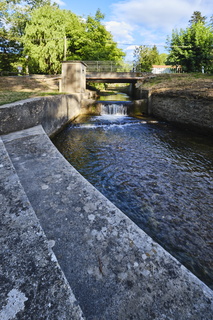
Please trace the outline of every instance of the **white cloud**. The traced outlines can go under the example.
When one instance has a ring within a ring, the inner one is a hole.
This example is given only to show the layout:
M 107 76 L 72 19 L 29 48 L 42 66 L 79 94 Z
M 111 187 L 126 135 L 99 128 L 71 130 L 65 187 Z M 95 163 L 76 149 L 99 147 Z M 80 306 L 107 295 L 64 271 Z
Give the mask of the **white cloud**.
M 66 6 L 66 3 L 60 0 L 55 0 L 51 2 L 54 2 L 61 6 Z
M 131 45 L 134 41 L 132 34 L 134 30 L 134 26 L 127 23 L 123 21 L 119 22 L 120 21 L 107 21 L 109 22 L 105 22 L 106 29 L 110 32 L 112 33 L 114 41 L 118 42 L 120 48 L 124 51 L 126 55 L 125 59 L 126 61 L 134 59 L 133 58 L 133 54 L 135 46 L 129 46 L 130 43 Z
M 172 29 L 186 28 L 189 24 L 189 21 L 194 11 L 200 11 L 203 16 L 211 17 L 212 13 L 212 0 L 163 0 L 159 1 L 155 0 L 122 0 L 115 2 L 111 5 L 112 13 L 110 22 L 106 23 L 107 28 L 113 35 L 116 41 L 122 46 L 124 51 L 130 56 L 131 52 L 133 52 L 136 45 L 151 45 L 149 46 L 157 45 L 158 51 L 161 53 L 166 51 L 165 47 L 167 36 L 171 36 Z M 124 43 L 134 45 L 134 47 L 124 46 Z
M 200 11 L 204 15 L 212 13 L 210 4 L 211 5 L 209 0 L 163 0 L 159 1 L 153 0 L 129 0 L 125 1 L 120 1 L 112 5 L 113 15 L 118 21 L 125 21 L 129 23 L 141 24 L 146 25 L 147 28 L 153 28 L 162 30 L 167 32 L 176 27 L 178 28 L 180 24 L 184 22 L 187 23 L 194 11 Z
M 107 21 L 109 22 L 105 22 L 106 29 L 113 34 L 114 40 L 120 43 L 132 43 L 134 39 L 132 35 L 132 33 L 134 29 L 134 27 L 127 23 L 122 21 L 121 22 L 117 21 Z

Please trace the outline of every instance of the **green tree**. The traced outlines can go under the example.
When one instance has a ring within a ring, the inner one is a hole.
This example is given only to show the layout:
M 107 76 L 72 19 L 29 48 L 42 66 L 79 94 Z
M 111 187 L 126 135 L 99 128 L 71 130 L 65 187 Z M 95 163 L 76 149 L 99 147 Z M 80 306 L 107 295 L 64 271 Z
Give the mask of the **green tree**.
M 41 6 L 51 2 L 48 0 L 28 0 L 24 1 L 18 0 L 1 0 L 0 5 L 0 61 L 0 71 L 18 71 L 14 67 L 15 62 L 19 61 L 23 51 L 22 39 L 21 38 L 24 33 L 26 25 L 30 18 L 30 14 L 33 8 Z
M 203 66 L 206 71 L 211 71 L 212 65 L 212 60 L 213 37 L 212 28 L 208 26 L 202 21 L 198 20 L 185 30 L 181 29 L 180 31 L 174 30 L 171 37 L 167 39 L 167 42 L 169 50 L 168 62 L 174 65 L 181 65 L 184 71 L 189 72 L 201 72 Z
M 98 9 L 95 16 L 96 17 L 88 16 L 86 22 L 82 22 L 83 30 L 81 27 L 78 39 L 71 43 L 68 49 L 70 53 L 69 57 L 70 59 L 91 60 L 106 60 L 117 61 L 122 59 L 125 55 L 123 51 L 117 47 L 117 44 L 113 40 L 111 33 L 107 31 L 105 27 L 100 21 L 104 19 L 104 15 Z
M 0 28 L 0 72 L 4 71 L 8 72 L 17 71 L 14 67 L 13 64 L 18 61 L 21 55 L 20 44 L 15 40 L 13 40 L 5 29 L 6 28 Z
M 159 55 L 159 59 L 160 63 L 158 64 L 162 65 L 166 65 L 167 63 L 168 54 L 164 53 L 162 53 Z
M 29 56 L 29 64 L 30 72 L 35 72 L 55 74 L 61 71 L 61 61 L 63 60 L 65 52 L 65 38 L 67 34 L 77 36 L 77 32 L 78 28 L 81 24 L 77 16 L 69 11 L 61 10 L 57 7 L 53 5 L 47 5 L 33 10 L 30 21 L 27 24 L 25 30 L 25 34 L 23 38 L 24 48 L 25 55 Z
M 201 22 L 205 24 L 206 20 L 206 18 L 204 15 L 203 17 L 200 11 L 194 11 L 193 15 L 192 15 L 190 20 L 189 21 L 190 26 L 199 22 Z
M 137 47 L 134 52 L 134 54 L 136 69 L 138 71 L 147 72 L 151 72 L 153 63 L 154 64 L 160 64 L 161 62 L 160 56 L 156 46 L 154 46 L 151 48 L 147 46 L 143 45 L 138 47 Z

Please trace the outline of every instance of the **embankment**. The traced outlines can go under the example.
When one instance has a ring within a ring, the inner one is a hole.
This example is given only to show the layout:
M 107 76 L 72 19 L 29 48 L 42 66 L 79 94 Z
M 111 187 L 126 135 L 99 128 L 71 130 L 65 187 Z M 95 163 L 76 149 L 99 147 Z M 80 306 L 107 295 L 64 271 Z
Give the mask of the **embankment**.
M 180 92 L 175 92 L 171 91 L 163 92 L 158 91 L 151 94 L 151 98 L 149 102 L 149 112 L 153 115 L 159 118 L 180 126 L 203 133 L 213 133 L 213 97 L 204 97 L 197 95 L 187 95 Z
M 136 104 L 143 106 L 143 111 L 148 114 L 176 125 L 205 134 L 213 133 L 213 99 L 212 90 L 208 89 L 205 93 L 205 88 L 193 90 L 176 89 L 167 87 L 146 89 L 142 84 L 140 87 L 135 89 L 135 96 L 137 97 Z

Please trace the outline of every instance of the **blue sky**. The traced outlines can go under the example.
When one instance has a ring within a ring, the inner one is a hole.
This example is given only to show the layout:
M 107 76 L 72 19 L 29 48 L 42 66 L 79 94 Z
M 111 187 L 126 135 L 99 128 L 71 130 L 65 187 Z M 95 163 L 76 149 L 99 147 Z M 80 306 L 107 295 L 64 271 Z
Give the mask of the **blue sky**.
M 99 8 L 105 15 L 104 23 L 108 31 L 112 33 L 115 41 L 118 43 L 118 47 L 122 48 L 127 54 L 126 60 L 133 60 L 133 51 L 136 45 L 157 45 L 159 52 L 166 52 L 165 48 L 164 48 L 167 36 L 172 34 L 172 29 L 186 28 L 188 26 L 188 22 L 194 11 L 199 11 L 205 16 L 210 17 L 213 13 L 213 9 L 212 0 L 128 0 L 119 1 L 107 0 L 102 1 L 98 0 L 92 0 L 94 1 L 82 0 L 73 1 L 67 0 L 54 0 L 59 4 L 61 9 L 68 9 L 80 16 L 95 15 L 96 10 Z

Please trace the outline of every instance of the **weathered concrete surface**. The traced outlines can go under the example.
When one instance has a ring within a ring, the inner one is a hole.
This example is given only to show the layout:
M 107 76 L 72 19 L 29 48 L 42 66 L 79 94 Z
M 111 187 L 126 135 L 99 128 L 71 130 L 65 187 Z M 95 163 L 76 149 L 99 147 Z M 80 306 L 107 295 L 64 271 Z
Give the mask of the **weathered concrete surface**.
M 149 115 L 152 115 L 160 119 L 165 120 L 177 125 L 186 127 L 193 130 L 203 133 L 213 133 L 213 100 L 211 97 L 207 97 L 199 96 L 195 94 L 189 94 L 177 91 L 166 90 L 166 89 L 154 91 L 136 87 L 134 93 L 136 99 L 145 99 L 147 105 L 145 109 Z
M 0 106 L 0 134 L 4 134 L 30 128 L 37 125 L 41 124 L 48 135 L 54 134 L 54 133 L 68 122 L 77 117 L 79 114 L 88 112 L 86 106 L 92 103 L 95 100 L 87 100 L 90 96 L 90 91 L 85 94 L 80 94 L 61 95 L 46 97 L 34 98 Z
M 54 243 L 51 239 L 48 241 L 33 210 L 27 197 L 19 181 L 18 177 L 0 137 L 0 222 L 1 226 L 0 231 L 0 320 L 11 320 L 15 319 L 26 320 L 58 319 L 63 320 L 74 319 L 78 320 L 83 319 L 81 311 L 66 279 L 59 266 L 55 256 L 51 248 Z
M 81 61 L 63 61 L 62 64 L 61 86 L 61 92 L 74 93 L 84 93 L 86 90 L 86 64 Z
M 149 320 L 153 319 L 160 320 L 166 319 L 171 320 L 213 320 L 213 295 L 212 291 L 149 237 L 77 172 L 58 152 L 40 126 L 33 129 L 7 135 L 2 138 L 23 186 L 48 239 L 55 242 L 53 249 L 64 273 L 85 315 L 87 320 L 117 320 L 132 319 Z M 62 319 L 56 317 L 52 319 Z
M 150 112 L 155 116 L 171 122 L 177 124 L 187 126 L 202 132 L 213 132 L 213 99 L 194 96 L 192 95 L 185 96 L 177 93 L 167 92 L 158 92 L 152 93 L 151 102 L 151 108 Z

